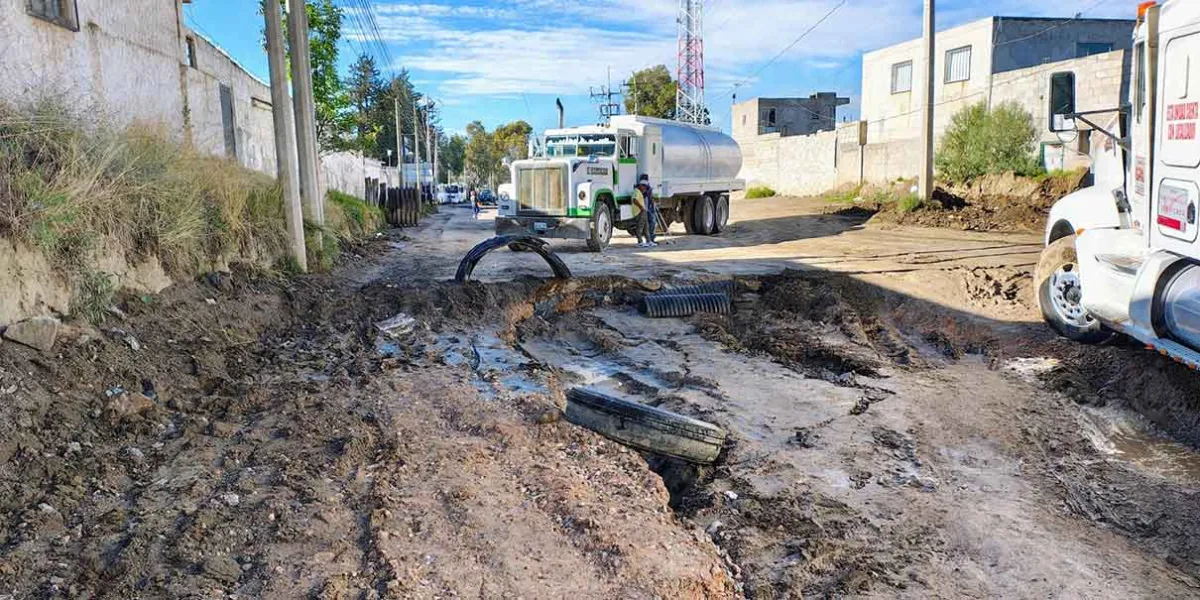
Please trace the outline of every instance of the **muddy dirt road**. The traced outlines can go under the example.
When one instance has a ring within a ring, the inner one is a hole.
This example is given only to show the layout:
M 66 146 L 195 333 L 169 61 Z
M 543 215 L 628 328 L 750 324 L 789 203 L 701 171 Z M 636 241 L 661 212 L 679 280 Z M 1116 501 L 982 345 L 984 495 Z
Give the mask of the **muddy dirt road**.
M 549 283 L 538 258 L 502 250 L 477 268 L 482 283 L 446 284 L 464 251 L 489 236 L 491 223 L 455 206 L 364 248 L 335 274 L 283 282 L 240 272 L 176 287 L 148 303 L 132 297 L 103 328 L 72 327 L 49 356 L 8 343 L 0 350 L 0 597 L 49 597 L 595 598 L 1004 597 L 1179 598 L 1200 596 L 1200 458 L 1179 440 L 1200 443 L 1198 376 L 1134 347 L 1079 348 L 1052 338 L 1035 320 L 1027 278 L 1039 250 L 1036 237 L 864 226 L 863 218 L 830 215 L 811 199 L 737 202 L 733 227 L 721 238 L 672 237 L 659 249 L 639 250 L 622 235 L 607 254 L 587 254 L 580 243 L 555 244 L 579 278 Z M 715 467 L 699 468 L 634 452 L 560 420 L 564 388 L 586 385 L 716 423 L 728 430 L 731 442 Z M 638 315 L 635 304 L 648 291 L 683 282 L 731 276 L 738 286 L 733 316 L 653 320 Z M 401 312 L 414 323 L 385 336 L 374 325 Z

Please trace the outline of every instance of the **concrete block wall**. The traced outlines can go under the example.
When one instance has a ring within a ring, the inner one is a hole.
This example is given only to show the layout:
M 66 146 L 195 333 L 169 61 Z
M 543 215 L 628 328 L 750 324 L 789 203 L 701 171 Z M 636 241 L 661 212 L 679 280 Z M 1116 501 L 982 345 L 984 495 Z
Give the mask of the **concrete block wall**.
M 1035 124 L 1043 141 L 1052 142 L 1058 141 L 1058 136 L 1049 130 L 1048 97 L 1051 77 L 1056 73 L 1069 72 L 1075 73 L 1077 110 L 1082 112 L 1118 108 L 1128 96 L 1130 66 L 1127 58 L 1128 52 L 1118 50 L 1112 52 L 1046 64 L 1030 68 L 998 74 L 994 77 L 992 98 L 993 106 L 1006 101 L 1015 102 L 1033 115 Z M 1114 111 L 1111 115 L 1098 115 L 1092 119 L 1101 124 L 1117 116 Z
M 839 136 L 835 130 L 806 136 L 796 136 L 782 137 L 778 134 L 768 134 L 740 142 L 743 154 L 743 165 L 738 177 L 747 181 L 747 186 L 766 185 L 782 195 L 804 195 L 820 193 L 837 185 L 836 153 Z
M 248 168 L 274 175 L 277 169 L 274 139 L 273 111 L 269 84 L 254 77 L 223 51 L 207 40 L 190 32 L 186 35 L 194 40 L 196 67 L 184 64 L 187 101 L 186 125 L 191 141 L 196 147 L 211 154 L 226 155 L 225 133 L 220 100 L 220 88 L 224 84 L 230 88 L 234 100 L 235 156 L 239 163 Z

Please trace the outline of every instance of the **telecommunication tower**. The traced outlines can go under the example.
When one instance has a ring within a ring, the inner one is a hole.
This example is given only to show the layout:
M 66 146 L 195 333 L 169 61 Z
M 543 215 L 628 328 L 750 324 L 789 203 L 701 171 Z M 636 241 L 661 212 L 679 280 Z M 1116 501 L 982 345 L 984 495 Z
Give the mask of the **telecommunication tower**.
M 703 0 L 680 0 L 677 22 L 678 26 L 678 63 L 677 78 L 676 120 L 693 123 L 709 124 L 708 112 L 705 105 L 705 85 L 703 39 Z

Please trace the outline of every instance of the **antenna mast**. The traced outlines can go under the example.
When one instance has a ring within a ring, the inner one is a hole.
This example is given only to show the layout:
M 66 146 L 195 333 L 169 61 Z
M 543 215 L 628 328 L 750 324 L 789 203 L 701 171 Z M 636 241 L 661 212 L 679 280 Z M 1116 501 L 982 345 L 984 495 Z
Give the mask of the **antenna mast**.
M 620 104 L 612 99 L 615 96 L 622 96 L 620 91 L 613 91 L 611 83 L 611 66 L 608 70 L 608 82 L 606 86 L 601 86 L 598 90 L 590 87 L 589 91 L 592 101 L 597 104 L 602 124 L 606 125 L 609 124 L 611 117 L 620 114 L 621 108 Z
M 705 84 L 703 42 L 703 0 L 679 0 L 678 22 L 678 63 L 677 78 L 676 120 L 680 121 L 707 125 L 710 121 L 705 103 Z

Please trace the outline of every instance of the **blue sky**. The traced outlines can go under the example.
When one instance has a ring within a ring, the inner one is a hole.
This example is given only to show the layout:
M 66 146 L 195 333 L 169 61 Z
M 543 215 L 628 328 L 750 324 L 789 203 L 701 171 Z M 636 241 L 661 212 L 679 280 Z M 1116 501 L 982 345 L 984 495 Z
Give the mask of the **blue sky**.
M 675 71 L 675 0 L 506 0 L 500 3 L 477 0 L 371 0 L 377 22 L 395 69 L 408 68 L 417 87 L 442 104 L 443 125 L 449 132 L 462 132 L 469 121 L 480 120 L 489 128 L 517 119 L 526 119 L 538 131 L 556 124 L 554 99 L 560 96 L 566 106 L 569 125 L 595 122 L 597 112 L 588 95 L 589 88 L 605 84 L 609 67 L 615 84 L 635 70 L 662 63 Z M 922 0 L 851 0 L 770 66 L 763 66 L 841 0 L 707 0 L 705 19 L 707 98 L 715 124 L 727 130 L 735 83 L 739 101 L 758 96 L 803 96 L 820 91 L 836 91 L 855 100 L 842 114 L 853 119 L 857 115 L 861 53 L 920 35 Z M 184 7 L 189 25 L 221 46 L 261 78 L 267 79 L 266 58 L 260 42 L 262 19 L 251 0 L 195 0 Z M 1019 16 L 1069 16 L 1133 18 L 1136 8 L 1135 0 L 942 0 L 939 4 L 939 29 L 990 15 Z M 368 44 L 357 27 L 358 19 L 347 17 L 342 54 L 343 70 Z M 354 1 L 335 0 L 351 12 Z

